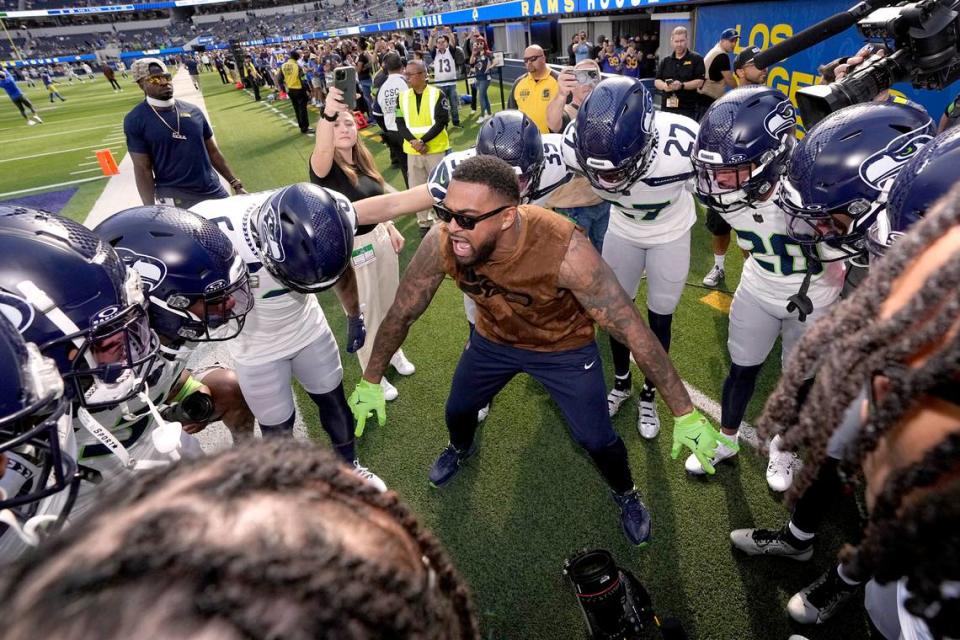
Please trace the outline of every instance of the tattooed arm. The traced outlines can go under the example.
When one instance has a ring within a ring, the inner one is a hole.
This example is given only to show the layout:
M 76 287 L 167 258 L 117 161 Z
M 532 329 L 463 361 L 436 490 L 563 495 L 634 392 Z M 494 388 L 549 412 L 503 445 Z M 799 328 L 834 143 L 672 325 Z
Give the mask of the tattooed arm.
M 372 352 L 362 377 L 369 382 L 379 383 L 393 354 L 401 347 L 410 327 L 425 311 L 443 280 L 445 275 L 440 252 L 440 228 L 436 224 L 425 237 L 405 272 L 397 290 L 394 302 L 378 329 Z
M 659 341 L 643 320 L 636 306 L 619 284 L 614 274 L 582 233 L 574 232 L 558 275 L 558 286 L 570 290 L 592 318 L 605 330 L 622 343 L 629 347 L 639 367 L 656 386 L 674 416 L 681 416 L 691 412 L 694 408 L 678 374 Z

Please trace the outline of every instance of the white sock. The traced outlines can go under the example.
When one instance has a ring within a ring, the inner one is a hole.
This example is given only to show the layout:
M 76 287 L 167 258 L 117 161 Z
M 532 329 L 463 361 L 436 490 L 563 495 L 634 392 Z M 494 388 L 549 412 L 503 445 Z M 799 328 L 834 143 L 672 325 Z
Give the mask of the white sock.
M 842 564 L 837 564 L 837 573 L 843 582 L 850 586 L 856 586 L 860 584 L 860 581 L 853 580 L 846 575 Z
M 716 255 L 715 253 L 714 258 L 715 266 L 720 269 L 724 269 L 725 258 L 725 254 L 723 255 Z
M 803 531 L 796 527 L 791 520 L 788 524 L 789 529 L 791 534 L 799 540 L 802 541 L 806 541 L 810 540 L 814 538 L 816 534 Z

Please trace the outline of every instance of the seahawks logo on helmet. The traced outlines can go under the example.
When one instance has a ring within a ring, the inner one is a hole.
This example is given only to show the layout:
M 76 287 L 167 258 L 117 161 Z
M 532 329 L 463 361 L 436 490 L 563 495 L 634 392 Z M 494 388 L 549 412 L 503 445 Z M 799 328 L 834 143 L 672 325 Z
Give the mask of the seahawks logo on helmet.
M 894 139 L 882 150 L 875 153 L 862 162 L 859 171 L 861 179 L 877 191 L 882 191 L 886 182 L 895 178 L 906 163 L 919 152 L 921 148 L 933 138 L 929 134 L 917 132 L 926 129 L 926 127 L 902 135 Z
M 277 213 L 273 207 L 268 206 L 259 218 L 258 232 L 261 249 L 269 258 L 275 262 L 283 262 L 285 259 L 285 254 L 282 242 L 282 226 Z
M 765 129 L 769 135 L 775 139 L 779 140 L 782 134 L 788 132 L 796 126 L 796 113 L 794 107 L 788 100 L 783 100 L 765 117 L 764 124 Z
M 2 315 L 16 328 L 19 333 L 23 333 L 32 324 L 34 317 L 34 308 L 24 299 L 4 291 L 0 290 L 0 315 Z
M 641 121 L 641 127 L 644 133 L 648 135 L 654 135 L 654 119 L 655 111 L 652 94 L 650 91 L 644 91 L 644 116 Z
M 118 247 L 116 250 L 119 256 L 127 267 L 137 272 L 148 293 L 153 291 L 164 279 L 167 273 L 167 267 L 164 262 L 153 256 L 146 255 L 137 253 L 126 248 Z

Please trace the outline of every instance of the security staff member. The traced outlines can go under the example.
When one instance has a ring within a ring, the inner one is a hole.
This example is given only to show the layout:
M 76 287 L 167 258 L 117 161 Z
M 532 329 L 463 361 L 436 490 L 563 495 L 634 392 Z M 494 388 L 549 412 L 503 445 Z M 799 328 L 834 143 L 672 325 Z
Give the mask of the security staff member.
M 686 27 L 678 26 L 672 31 L 671 44 L 674 50 L 674 54 L 665 58 L 661 62 L 655 82 L 655 87 L 662 92 L 662 110 L 677 113 L 694 119 L 698 116 L 699 96 L 698 90 L 703 85 L 706 71 L 703 58 L 699 54 L 688 49 L 688 33 Z
M 409 88 L 401 92 L 397 103 L 396 116 L 397 129 L 403 140 L 403 150 L 407 154 L 408 172 L 408 182 L 410 187 L 426 183 L 432 172 L 450 148 L 446 127 L 450 118 L 450 107 L 447 99 L 439 89 L 427 84 L 426 67 L 422 60 L 414 60 L 406 65 L 405 75 Z M 421 236 L 425 236 L 436 219 L 432 209 L 416 213 Z
M 300 131 L 305 134 L 313 134 L 314 130 L 309 127 L 309 118 L 307 108 L 309 97 L 305 84 L 303 71 L 299 65 L 300 53 L 296 50 L 292 50 L 280 69 L 280 77 L 292 104 Z
M 541 133 L 550 133 L 547 117 L 547 108 L 559 91 L 558 73 L 547 67 L 545 53 L 539 45 L 532 45 L 525 50 L 523 59 L 528 73 L 519 77 L 515 82 L 509 97 L 507 109 L 519 109 L 536 123 Z
M 261 76 L 254 64 L 251 56 L 247 55 L 244 60 L 243 69 L 243 75 L 245 78 L 248 85 L 254 93 L 256 102 L 261 100 L 260 91 Z
M 399 95 L 409 87 L 404 79 L 404 66 L 400 55 L 396 52 L 389 52 L 383 57 L 382 68 L 388 75 L 377 90 L 376 98 L 372 107 L 373 115 L 382 132 L 383 140 L 390 150 L 391 164 L 400 168 L 405 182 L 409 189 L 407 158 L 403 151 L 403 139 L 399 133 L 396 122 L 396 114 Z

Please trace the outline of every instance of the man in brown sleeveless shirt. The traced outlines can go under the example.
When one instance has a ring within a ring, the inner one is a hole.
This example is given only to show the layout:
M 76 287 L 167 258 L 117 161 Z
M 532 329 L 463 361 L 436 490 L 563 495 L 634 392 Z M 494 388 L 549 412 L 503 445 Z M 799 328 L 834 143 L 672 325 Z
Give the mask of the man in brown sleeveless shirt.
M 447 274 L 477 303 L 477 324 L 457 366 L 446 407 L 446 421 L 451 441 L 430 470 L 429 479 L 436 487 L 447 483 L 476 449 L 477 414 L 517 373 L 527 373 L 543 385 L 567 419 L 573 439 L 587 451 L 613 492 L 625 534 L 632 544 L 645 545 L 650 537 L 650 518 L 633 483 L 625 445 L 613 429 L 607 408 L 603 369 L 594 335 L 594 321 L 629 346 L 640 368 L 656 385 L 675 417 L 674 458 L 685 444 L 708 466 L 716 445 L 716 431 L 694 408 L 680 378 L 660 344 L 590 242 L 570 220 L 534 205 L 519 205 L 519 188 L 513 168 L 494 156 L 478 156 L 464 161 L 454 172 L 444 202 L 434 208 L 442 223 L 427 234 L 403 277 L 394 303 L 379 329 L 368 365 L 349 403 L 361 430 L 370 412 L 376 412 L 381 425 L 385 422 L 384 402 L 379 381 L 414 321 L 424 312 Z

